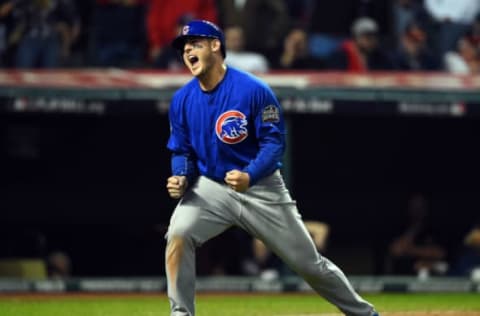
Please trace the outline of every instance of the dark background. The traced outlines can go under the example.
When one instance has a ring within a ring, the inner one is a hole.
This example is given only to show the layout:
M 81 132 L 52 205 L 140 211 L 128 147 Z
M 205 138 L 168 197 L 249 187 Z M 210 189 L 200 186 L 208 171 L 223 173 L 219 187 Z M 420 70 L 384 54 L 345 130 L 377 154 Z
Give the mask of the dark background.
M 165 148 L 169 131 L 167 115 L 151 114 L 98 116 L 81 114 L 0 114 L 0 257 L 43 256 L 54 250 L 62 250 L 72 257 L 74 276 L 125 275 L 163 275 L 164 234 L 175 202 L 168 198 L 164 186 L 170 170 L 169 154 Z M 304 218 L 325 221 L 331 225 L 332 233 L 326 255 L 337 261 L 349 273 L 382 273 L 386 245 L 402 228 L 408 198 L 415 193 L 423 193 L 430 202 L 430 222 L 452 257 L 462 243 L 462 237 L 479 216 L 479 147 L 480 123 L 476 118 L 435 118 L 423 117 L 324 115 L 289 115 L 291 122 L 289 148 L 292 154 L 293 175 L 290 188 Z M 239 273 L 238 259 L 248 253 L 248 236 L 234 230 L 202 247 L 199 258 L 199 274 L 210 273 L 213 264 L 221 262 L 228 273 Z

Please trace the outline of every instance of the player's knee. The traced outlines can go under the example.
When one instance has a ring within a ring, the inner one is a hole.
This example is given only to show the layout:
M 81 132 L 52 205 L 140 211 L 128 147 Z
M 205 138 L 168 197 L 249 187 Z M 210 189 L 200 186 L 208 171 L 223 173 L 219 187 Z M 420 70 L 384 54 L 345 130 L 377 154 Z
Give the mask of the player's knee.
M 170 247 L 174 250 L 179 250 L 179 248 L 188 247 L 195 247 L 194 239 L 192 235 L 189 230 L 181 227 L 170 227 L 166 235 L 167 243 L 167 251 Z
M 170 225 L 170 227 L 168 227 L 168 231 L 166 236 L 168 244 L 169 243 L 175 239 L 182 239 L 187 242 L 191 241 L 192 239 L 191 227 L 189 227 L 186 225 L 180 225 L 176 224 L 178 225 Z

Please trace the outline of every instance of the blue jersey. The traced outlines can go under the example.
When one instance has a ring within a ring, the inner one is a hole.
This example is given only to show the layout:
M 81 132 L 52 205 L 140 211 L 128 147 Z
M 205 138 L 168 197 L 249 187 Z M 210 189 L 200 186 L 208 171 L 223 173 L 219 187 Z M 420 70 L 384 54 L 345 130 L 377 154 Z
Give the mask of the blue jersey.
M 169 113 L 171 132 L 167 147 L 173 152 L 172 159 L 172 175 L 184 175 L 191 179 L 200 174 L 217 181 L 223 181 L 227 172 L 236 169 L 248 173 L 250 177 L 250 185 L 254 184 L 260 179 L 271 174 L 281 166 L 281 160 L 285 146 L 285 130 L 282 110 L 278 101 L 269 87 L 263 82 L 251 75 L 233 68 L 228 67 L 222 81 L 211 91 L 206 92 L 201 89 L 197 77 L 192 80 L 176 92 L 172 100 Z

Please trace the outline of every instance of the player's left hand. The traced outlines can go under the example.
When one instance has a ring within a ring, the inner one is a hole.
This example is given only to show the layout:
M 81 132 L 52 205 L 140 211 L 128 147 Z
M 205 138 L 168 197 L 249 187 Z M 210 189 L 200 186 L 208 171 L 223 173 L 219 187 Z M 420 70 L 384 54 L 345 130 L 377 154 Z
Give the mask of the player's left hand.
M 232 170 L 228 172 L 227 172 L 224 181 L 234 190 L 241 193 L 245 192 L 249 188 L 250 182 L 250 177 L 248 173 L 237 170 Z

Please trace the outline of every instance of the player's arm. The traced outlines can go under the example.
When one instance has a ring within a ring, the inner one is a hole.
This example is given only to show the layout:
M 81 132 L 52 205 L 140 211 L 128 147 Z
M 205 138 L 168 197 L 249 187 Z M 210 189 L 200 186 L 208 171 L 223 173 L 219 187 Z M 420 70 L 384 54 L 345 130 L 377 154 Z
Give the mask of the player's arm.
M 284 152 L 285 144 L 285 131 L 282 111 L 278 101 L 271 90 L 265 87 L 256 93 L 256 107 L 254 111 L 255 115 L 254 121 L 256 135 L 259 140 L 259 151 L 255 159 L 251 161 L 249 165 L 242 170 L 232 170 L 226 174 L 225 181 L 235 190 L 242 193 L 261 179 L 271 174 L 276 170 L 281 167 L 281 160 Z
M 172 176 L 167 179 L 167 189 L 171 197 L 177 199 L 183 196 L 189 184 L 193 182 L 198 175 L 198 173 L 195 164 L 194 159 L 191 159 L 189 154 L 183 154 L 173 153 L 172 155 L 171 162 Z
M 174 98 L 171 105 L 169 113 L 170 126 L 171 132 L 167 147 L 172 152 L 171 165 L 172 176 L 167 179 L 167 189 L 171 198 L 179 198 L 183 196 L 189 184 L 193 182 L 198 175 L 195 156 L 191 147 L 184 117 L 179 109 L 176 99 Z
M 250 178 L 250 185 L 253 185 L 261 179 L 272 174 L 273 172 L 281 167 L 281 163 L 285 148 L 285 130 L 283 114 L 280 104 L 270 89 L 264 88 L 258 98 L 258 102 L 256 110 L 255 125 L 256 135 L 259 141 L 259 151 L 255 159 L 251 161 L 249 165 L 245 167 L 243 171 L 249 174 Z

